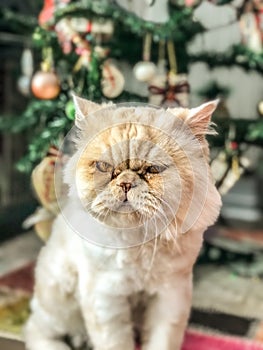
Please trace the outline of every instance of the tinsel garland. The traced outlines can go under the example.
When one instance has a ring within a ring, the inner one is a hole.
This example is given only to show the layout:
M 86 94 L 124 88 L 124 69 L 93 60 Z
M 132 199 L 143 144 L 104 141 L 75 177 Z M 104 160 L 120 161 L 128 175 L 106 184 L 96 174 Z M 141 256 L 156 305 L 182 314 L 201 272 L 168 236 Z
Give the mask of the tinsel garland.
M 101 4 L 97 1 L 84 1 L 71 3 L 64 7 L 57 10 L 54 17 L 54 21 L 49 24 L 52 25 L 65 16 L 83 16 L 88 18 L 101 17 L 109 18 L 122 24 L 131 32 L 141 37 L 145 35 L 145 33 L 152 33 L 155 40 L 167 39 L 171 39 L 175 41 L 182 41 L 187 38 L 188 41 L 197 34 L 204 31 L 204 27 L 198 22 L 193 22 L 193 8 L 189 7 L 170 7 L 170 20 L 163 24 L 160 24 L 143 20 L 129 12 L 127 12 L 116 5 L 109 2 L 102 1 Z

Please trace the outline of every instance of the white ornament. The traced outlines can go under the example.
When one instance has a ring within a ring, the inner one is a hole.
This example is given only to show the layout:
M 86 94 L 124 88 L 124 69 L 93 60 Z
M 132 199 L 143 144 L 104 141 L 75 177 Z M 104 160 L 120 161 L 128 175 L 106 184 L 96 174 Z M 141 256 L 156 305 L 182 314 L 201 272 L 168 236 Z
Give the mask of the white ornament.
M 70 24 L 73 30 L 78 31 L 76 32 L 81 32 L 85 33 L 86 32 L 90 32 L 94 34 L 99 34 L 112 35 L 114 30 L 114 26 L 112 20 L 97 21 L 95 20 L 92 21 L 82 17 L 74 17 L 70 19 Z
M 20 76 L 17 82 L 17 87 L 21 94 L 25 96 L 29 96 L 30 94 L 31 88 L 30 90 L 31 82 L 31 77 L 33 73 L 34 66 L 33 65 L 33 57 L 32 52 L 29 48 L 25 48 L 27 49 L 24 49 L 21 57 L 21 66 L 22 76 Z
M 34 66 L 33 65 L 33 57 L 32 52 L 31 50 L 27 48 L 26 50 L 25 48 L 22 54 L 21 61 L 21 70 L 23 74 L 29 77 L 31 77 L 33 73 Z
M 156 65 L 152 62 L 144 61 L 140 61 L 135 65 L 133 69 L 136 79 L 143 82 L 147 82 L 151 80 L 154 76 L 156 73 L 156 69 L 157 69 Z
M 20 77 L 19 78 L 17 82 L 17 87 L 20 93 L 25 96 L 29 96 L 30 94 L 31 88 L 31 77 L 24 75 Z
M 120 95 L 123 91 L 125 83 L 125 80 L 123 75 L 119 69 L 113 64 L 108 62 L 105 62 L 103 66 L 102 73 L 102 91 L 104 95 L 108 98 L 115 98 Z
M 242 39 L 243 43 L 250 49 L 255 52 L 259 52 L 259 54 L 262 50 L 262 46 L 261 35 L 260 31 L 258 27 L 256 15 L 252 12 L 248 12 L 243 14 L 240 18 L 240 24 Z
M 63 34 L 67 40 L 71 40 L 75 33 L 75 32 L 71 26 L 70 21 L 68 18 L 64 18 L 57 22 L 57 25 L 56 23 L 55 28 L 56 32 L 60 33 L 64 33 Z
M 91 20 L 90 22 L 87 18 L 79 17 L 73 17 L 70 19 L 70 23 L 71 27 L 74 31 L 81 32 L 85 33 L 89 31 L 89 28 L 91 28 Z

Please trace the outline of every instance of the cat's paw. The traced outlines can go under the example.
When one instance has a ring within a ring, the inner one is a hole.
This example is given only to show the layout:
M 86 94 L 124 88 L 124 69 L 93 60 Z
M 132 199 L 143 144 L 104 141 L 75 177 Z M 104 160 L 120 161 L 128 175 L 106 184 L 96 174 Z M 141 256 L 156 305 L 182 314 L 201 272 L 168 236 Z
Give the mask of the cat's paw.
M 63 342 L 55 340 L 40 340 L 42 341 L 31 342 L 26 344 L 26 350 L 67 350 L 71 350 L 71 348 Z

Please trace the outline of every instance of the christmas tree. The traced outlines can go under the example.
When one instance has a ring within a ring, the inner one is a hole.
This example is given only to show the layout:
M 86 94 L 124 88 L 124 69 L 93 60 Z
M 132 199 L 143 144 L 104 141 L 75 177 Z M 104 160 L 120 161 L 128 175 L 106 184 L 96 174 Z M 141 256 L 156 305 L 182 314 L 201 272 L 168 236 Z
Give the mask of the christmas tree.
M 20 171 L 29 172 L 44 158 L 51 146 L 58 146 L 61 139 L 73 125 L 74 115 L 74 107 L 72 101 L 72 92 L 91 100 L 99 102 L 110 100 L 115 102 L 140 101 L 165 106 L 188 106 L 190 87 L 187 77 L 190 64 L 196 62 L 204 62 L 212 69 L 219 66 L 236 66 L 263 74 L 262 32 L 263 10 L 260 0 L 238 2 L 226 0 L 214 0 L 209 2 L 216 6 L 231 6 L 234 10 L 242 32 L 242 43 L 235 45 L 224 53 L 209 52 L 191 53 L 189 43 L 197 36 L 206 32 L 206 28 L 198 19 L 195 14 L 202 1 L 176 0 L 165 1 L 155 0 L 114 1 L 106 0 L 46 0 L 40 13 L 37 26 L 27 20 L 3 11 L 1 17 L 6 18 L 11 16 L 13 23 L 17 23 L 19 28 L 29 32 L 30 24 L 33 32 L 33 44 L 35 55 L 35 70 L 32 69 L 32 58 L 29 51 L 25 52 L 22 64 L 22 76 L 20 80 L 21 93 L 27 94 L 31 93 L 28 106 L 23 115 L 10 119 L 0 118 L 0 129 L 19 133 L 28 129 L 32 131 L 27 154 L 16 164 Z M 240 162 L 242 150 L 238 147 L 243 142 L 263 145 L 263 128 L 262 121 L 241 121 L 227 117 L 228 111 L 221 105 L 218 111 L 216 120 L 220 136 L 214 141 L 215 145 L 222 148 L 227 156 L 227 164 L 234 167 L 233 162 Z M 200 92 L 205 99 L 226 96 L 225 88 L 211 84 Z M 127 62 L 133 69 L 133 74 L 139 82 L 133 86 L 130 85 L 131 73 L 127 66 Z M 254 27 L 250 28 L 250 22 Z

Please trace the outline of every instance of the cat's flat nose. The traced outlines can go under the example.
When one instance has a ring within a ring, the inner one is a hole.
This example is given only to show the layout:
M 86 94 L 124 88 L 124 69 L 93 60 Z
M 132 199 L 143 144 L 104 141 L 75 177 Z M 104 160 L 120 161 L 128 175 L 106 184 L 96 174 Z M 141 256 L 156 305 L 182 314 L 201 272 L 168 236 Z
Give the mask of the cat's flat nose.
M 132 185 L 130 182 L 122 182 L 118 185 L 123 189 L 123 191 L 126 193 L 131 189 Z

